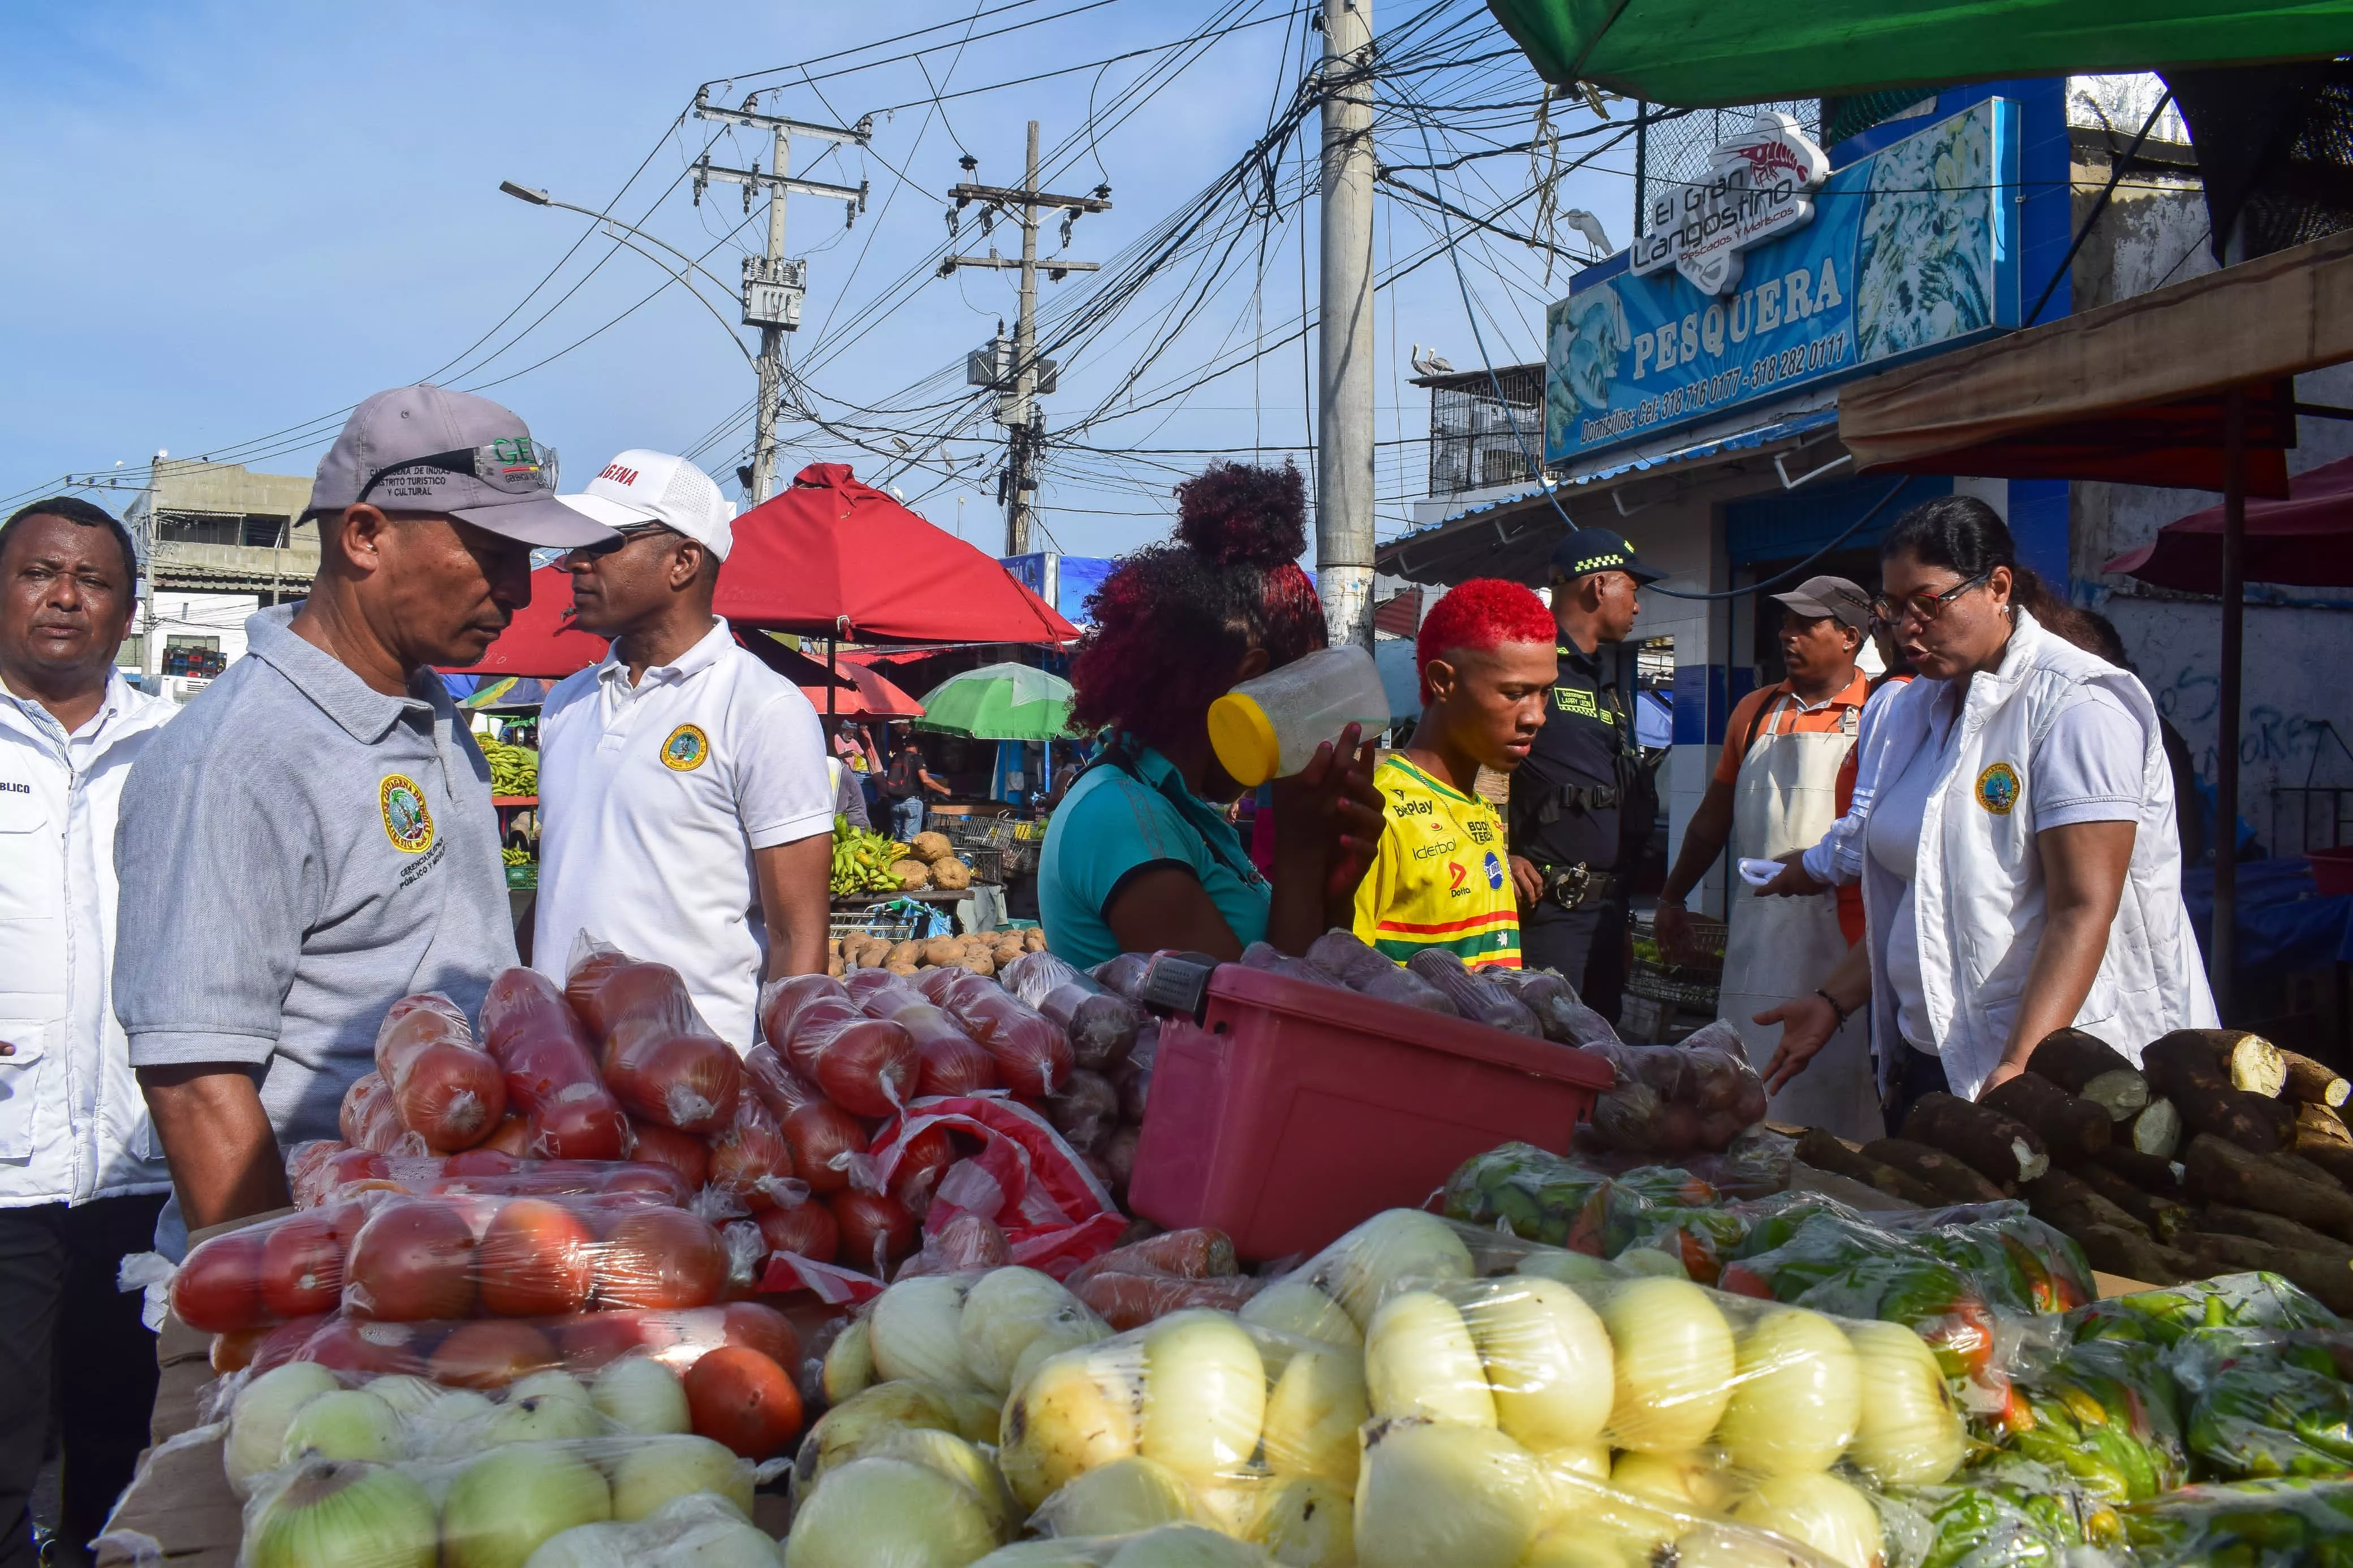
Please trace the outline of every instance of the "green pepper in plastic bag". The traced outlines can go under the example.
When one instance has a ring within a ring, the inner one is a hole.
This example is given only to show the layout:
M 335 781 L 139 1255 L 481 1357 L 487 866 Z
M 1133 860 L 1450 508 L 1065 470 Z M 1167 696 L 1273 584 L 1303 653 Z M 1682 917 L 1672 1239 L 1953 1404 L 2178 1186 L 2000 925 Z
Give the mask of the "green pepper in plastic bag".
M 1483 1226 L 1501 1221 L 1522 1238 L 1600 1256 L 1609 1179 L 1532 1145 L 1514 1142 L 1472 1157 L 1456 1170 L 1445 1188 L 1444 1205 L 1447 1217 Z
M 2353 1468 L 2353 1391 L 2341 1382 L 2276 1356 L 2262 1355 L 2232 1360 L 2215 1372 L 2191 1406 L 2187 1434 L 2189 1449 L 2220 1475 L 2232 1478 L 2341 1477 Z
M 2188 1487 L 2124 1510 L 2124 1525 L 2138 1563 L 2156 1568 L 2353 1568 L 2353 1482 L 2263 1479 Z
M 2128 1341 L 2108 1341 L 2073 1346 L 2046 1367 L 2031 1368 L 2022 1374 L 2002 1424 L 2009 1442 L 2016 1451 L 2073 1477 L 2086 1489 L 2114 1503 L 2141 1500 L 2175 1489 L 2188 1477 L 2187 1455 L 2174 1405 L 2173 1380 L 2154 1346 Z
M 2279 1276 L 2261 1271 L 2215 1277 L 2169 1288 L 2092 1302 L 2069 1315 L 2071 1333 L 2077 1339 L 2116 1338 L 2143 1339 L 2169 1347 L 2195 1329 L 2238 1327 L 2284 1330 L 2344 1330 L 2348 1325 L 2326 1306 Z

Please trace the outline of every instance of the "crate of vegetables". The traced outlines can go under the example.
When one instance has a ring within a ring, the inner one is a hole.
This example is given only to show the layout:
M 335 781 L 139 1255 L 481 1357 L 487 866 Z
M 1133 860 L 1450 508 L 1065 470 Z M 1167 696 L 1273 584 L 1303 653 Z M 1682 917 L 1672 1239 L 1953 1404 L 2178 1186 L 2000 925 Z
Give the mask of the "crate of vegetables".
M 1267 1259 L 1323 1246 L 1377 1206 L 1420 1205 L 1465 1158 L 1507 1141 L 1560 1149 L 1614 1076 L 1607 1061 L 1544 1037 L 1536 1016 L 1497 983 L 1455 966 L 1448 985 L 1391 963 L 1342 931 L 1319 940 L 1313 961 L 1262 952 L 1183 976 L 1179 959 L 1155 963 L 1152 999 L 1165 1004 L 1185 978 L 1198 998 L 1164 1024 L 1128 1194 L 1133 1212 L 1167 1226 L 1214 1226 L 1230 1236 L 1242 1257 Z M 1345 977 L 1355 972 L 1376 977 L 1387 995 L 1355 990 Z

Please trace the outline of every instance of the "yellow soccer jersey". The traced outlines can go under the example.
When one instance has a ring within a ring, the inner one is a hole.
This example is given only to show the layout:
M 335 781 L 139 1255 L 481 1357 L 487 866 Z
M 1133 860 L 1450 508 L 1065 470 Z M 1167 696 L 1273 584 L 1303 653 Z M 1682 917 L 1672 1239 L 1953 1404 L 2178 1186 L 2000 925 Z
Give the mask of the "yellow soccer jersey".
M 1355 935 L 1400 963 L 1427 947 L 1451 951 L 1469 964 L 1494 963 L 1520 966 L 1521 948 L 1516 896 L 1507 863 L 1504 826 L 1491 805 L 1447 786 L 1397 753 L 1382 761 L 1375 778 L 1386 799 L 1385 825 L 1377 857 L 1356 895 Z

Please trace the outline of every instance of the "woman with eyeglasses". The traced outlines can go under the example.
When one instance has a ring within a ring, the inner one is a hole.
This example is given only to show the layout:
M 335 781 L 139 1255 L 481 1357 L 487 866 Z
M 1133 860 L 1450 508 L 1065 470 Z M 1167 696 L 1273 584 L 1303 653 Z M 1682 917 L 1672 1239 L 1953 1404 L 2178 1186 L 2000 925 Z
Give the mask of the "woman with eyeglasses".
M 2155 707 L 2137 678 L 2051 633 L 2035 614 L 2054 605 L 2039 578 L 2019 562 L 2008 527 L 1984 501 L 1957 495 L 1926 502 L 1901 517 L 1882 544 L 1883 592 L 1875 606 L 1919 678 L 1888 697 L 1863 739 L 1855 805 L 1831 854 L 1834 879 L 1862 883 L 1867 932 L 1845 963 L 1814 994 L 1757 1016 L 1785 1027 L 1765 1076 L 1771 1089 L 1799 1073 L 1847 1016 L 1867 1007 L 1892 1127 L 1923 1094 L 1941 1089 L 1972 1099 L 2023 1070 L 2034 1046 L 2059 1027 L 2082 1027 L 2137 1060 L 2143 1046 L 2174 1028 L 2214 1026 L 2217 1016 L 2182 900 L 2174 794 Z M 1765 890 L 1796 892 L 1797 871 Z

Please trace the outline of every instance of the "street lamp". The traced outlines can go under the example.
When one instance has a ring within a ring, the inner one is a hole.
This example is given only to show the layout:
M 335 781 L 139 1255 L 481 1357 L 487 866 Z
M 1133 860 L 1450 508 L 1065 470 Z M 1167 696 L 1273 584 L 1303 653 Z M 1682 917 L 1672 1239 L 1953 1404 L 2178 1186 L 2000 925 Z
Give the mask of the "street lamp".
M 611 238 L 662 268 L 710 312 L 724 330 L 729 341 L 750 363 L 754 360 L 734 328 L 691 283 L 688 277 L 632 241 L 632 236 L 675 256 L 691 272 L 702 275 L 724 290 L 729 287 L 691 257 L 649 233 L 606 214 L 554 198 L 548 192 L 526 186 L 511 180 L 502 180 L 498 188 L 502 193 L 536 206 L 558 208 L 582 215 L 595 221 Z

